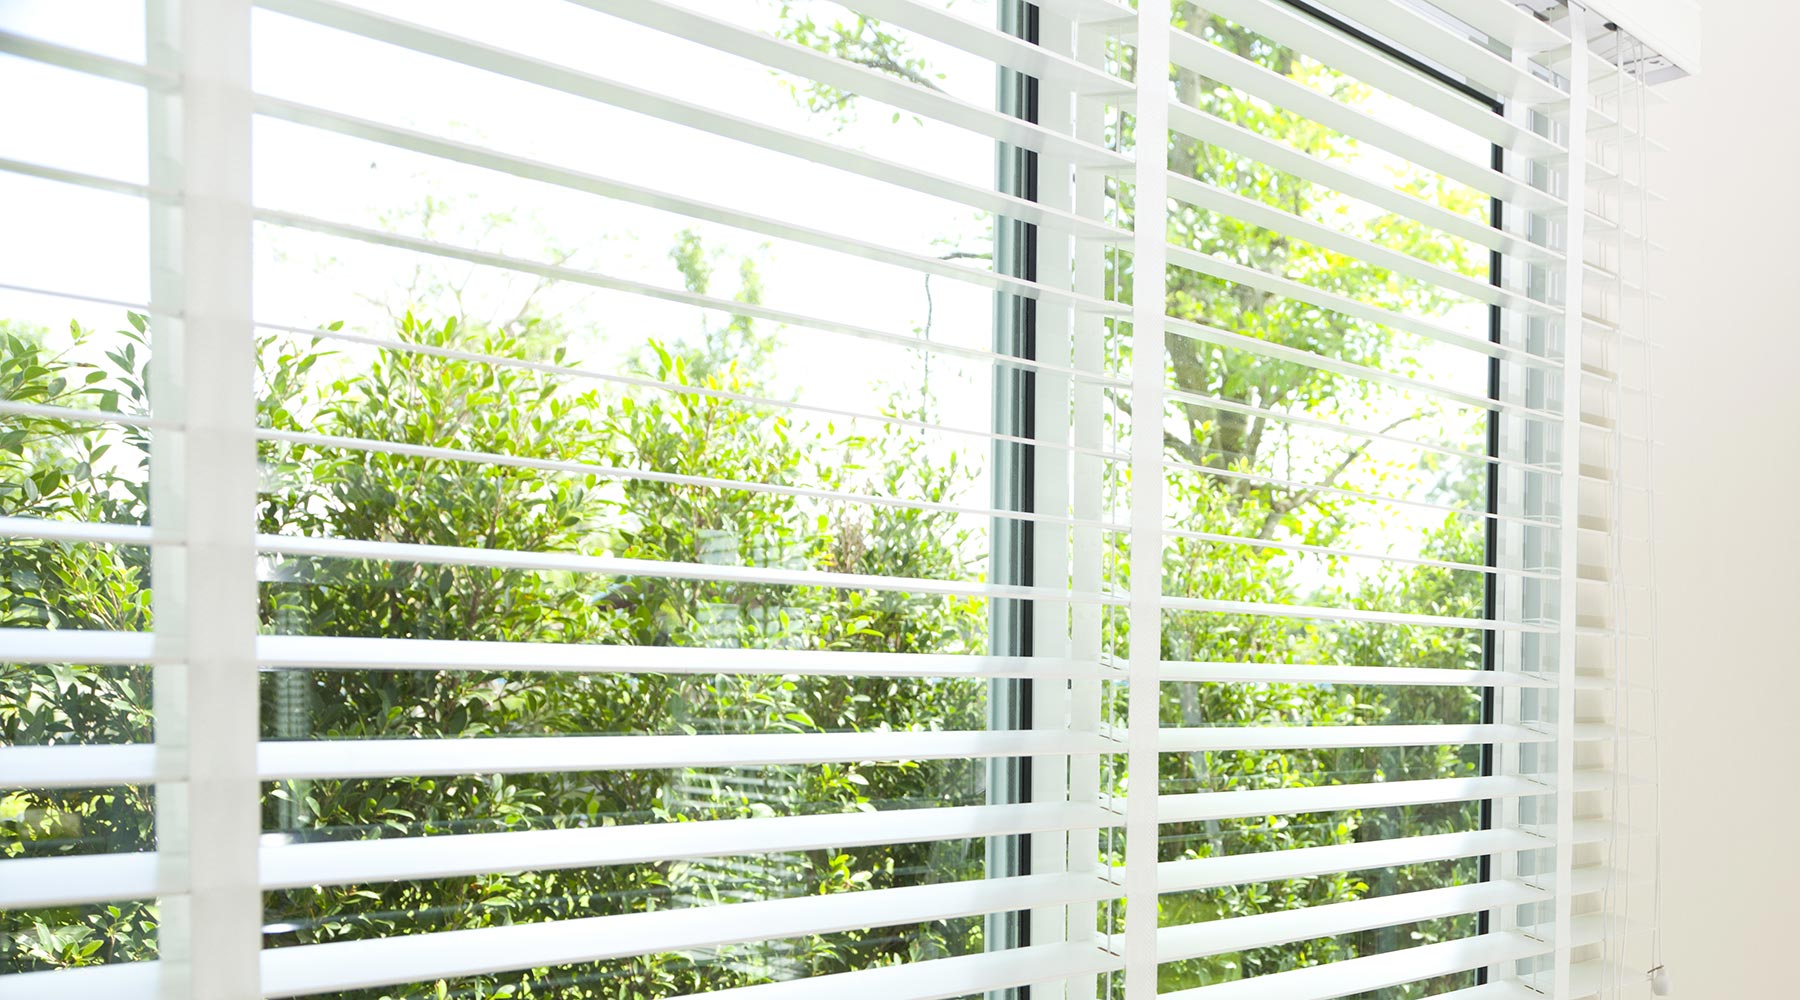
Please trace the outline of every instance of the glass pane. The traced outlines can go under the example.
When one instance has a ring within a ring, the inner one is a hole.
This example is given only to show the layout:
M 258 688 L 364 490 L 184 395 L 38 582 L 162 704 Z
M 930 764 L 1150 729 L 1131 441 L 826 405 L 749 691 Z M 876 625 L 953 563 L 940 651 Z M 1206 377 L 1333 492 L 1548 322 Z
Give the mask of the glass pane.
M 1491 478 L 1490 433 L 1503 430 L 1480 401 L 1491 395 L 1500 367 L 1479 348 L 1504 333 L 1477 289 L 1490 281 L 1489 249 L 1422 221 L 1449 213 L 1484 226 L 1492 222 L 1489 197 L 1382 148 L 1371 136 L 1335 132 L 1297 111 L 1185 69 L 1171 81 L 1176 102 L 1319 163 L 1315 178 L 1338 169 L 1420 200 L 1414 216 L 1399 214 L 1262 161 L 1256 141 L 1202 142 L 1178 134 L 1171 148 L 1171 169 L 1223 194 L 1204 205 L 1185 203 L 1174 188 L 1170 270 L 1169 404 L 1162 417 L 1166 456 L 1164 594 L 1272 606 L 1268 613 L 1171 610 L 1163 615 L 1164 659 L 1202 663 L 1484 669 L 1493 654 L 1477 621 L 1535 578 L 1492 570 L 1495 503 L 1517 506 L 1546 488 L 1542 468 L 1515 461 Z M 1474 686 L 1171 682 L 1162 685 L 1164 726 L 1201 728 L 1478 724 L 1488 717 L 1486 689 Z M 1484 747 L 1448 741 L 1442 746 L 1360 749 L 1229 751 L 1164 755 L 1160 788 L 1173 794 L 1472 777 L 1487 767 Z M 1485 804 L 1471 801 L 1314 814 L 1233 818 L 1163 826 L 1164 860 L 1320 847 L 1482 828 Z M 1196 5 L 1178 4 L 1177 25 L 1228 53 L 1485 169 L 1491 155 L 1486 141 Z M 1241 885 L 1164 895 L 1161 920 L 1167 926 L 1462 884 L 1483 878 L 1483 860 L 1470 858 L 1265 885 Z M 1478 933 L 1473 916 L 1164 964 L 1159 988 L 1175 991 Z M 1470 626 L 1319 620 L 1299 612 L 1308 607 L 1470 619 Z M 1431 995 L 1477 982 L 1472 973 L 1380 991 L 1383 1000 Z
M 0 398 L 0 517 L 9 523 L 0 542 L 0 629 L 47 633 L 78 644 L 97 633 L 149 633 L 152 629 L 152 554 L 142 530 L 151 525 L 151 363 L 156 324 L 151 315 L 152 220 L 146 200 L 127 191 L 148 176 L 148 98 L 143 88 L 12 55 L 0 59 L 0 182 Z M 0 747 L 64 749 L 154 743 L 156 671 L 146 663 L 11 662 L 0 663 Z M 157 848 L 156 791 L 153 786 L 33 787 L 28 776 L 21 787 L 0 789 L 0 862 L 153 852 Z M 158 910 L 154 901 L 118 899 L 48 907 L 41 896 L 19 909 L 0 912 L 0 975 L 156 959 Z M 74 5 L 23 0 L 0 4 L 0 31 L 136 62 L 144 58 L 143 4 L 127 0 Z
M 254 27 L 258 91 L 378 124 L 349 130 L 313 115 L 267 115 L 256 121 L 257 279 L 266 534 L 341 542 L 339 554 L 269 554 L 262 564 L 263 627 L 269 635 L 664 647 L 693 652 L 685 673 L 275 668 L 262 677 L 265 740 L 686 736 L 969 730 L 1007 725 L 1006 685 L 969 677 L 736 673 L 712 654 L 745 651 L 968 656 L 1006 650 L 983 588 L 1013 572 L 993 556 L 1009 495 L 992 458 L 1027 446 L 1017 428 L 997 424 L 993 283 L 944 275 L 940 264 L 993 272 L 993 218 L 966 205 L 631 110 L 259 10 Z M 290 781 L 266 785 L 265 841 L 269 846 L 983 805 L 1019 794 L 986 759 Z M 267 948 L 952 882 L 1008 874 L 988 840 L 967 838 L 293 889 L 265 895 Z M 822 142 L 987 190 L 995 183 L 994 141 L 572 4 L 390 3 L 369 8 Z M 996 945 L 981 914 L 948 921 L 345 993 L 346 997 L 660 997 L 969 953 Z M 994 66 L 830 4 L 696 3 L 706 14 L 934 89 L 992 105 Z M 609 561 L 477 566 L 358 549 L 367 542 Z M 993 23 L 992 5 L 957 12 Z

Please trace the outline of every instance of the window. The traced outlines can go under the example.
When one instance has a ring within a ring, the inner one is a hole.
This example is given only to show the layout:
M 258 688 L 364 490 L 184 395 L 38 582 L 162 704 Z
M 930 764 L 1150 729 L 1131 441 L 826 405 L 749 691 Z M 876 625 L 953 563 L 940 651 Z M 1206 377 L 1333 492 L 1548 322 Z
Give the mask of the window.
M 1648 394 L 1631 360 L 1641 338 L 1644 49 L 1577 10 L 1542 19 L 1498 0 L 1152 3 L 991 0 L 538 0 L 502 5 L 395 0 L 120 0 L 97 12 L 26 2 L 0 10 L 0 83 L 46 99 L 0 110 L 0 188 L 16 237 L 0 257 L 0 996 L 557 997 L 674 996 L 1298 997 L 1589 996 L 1645 964 L 1630 898 L 1633 754 L 1634 544 Z
M 1258 4 L 1178 15 L 1171 154 L 1166 531 L 1164 636 L 1164 725 L 1177 753 L 1163 754 L 1161 858 L 1175 874 L 1160 918 L 1179 945 L 1159 976 L 1164 989 L 1195 987 L 1474 936 L 1482 902 L 1483 804 L 1493 796 L 1490 747 L 1507 732 L 1490 724 L 1488 669 L 1508 669 L 1476 621 L 1496 616 L 1485 605 L 1543 570 L 1503 571 L 1491 562 L 1490 539 L 1528 519 L 1500 521 L 1492 499 L 1519 486 L 1542 498 L 1548 469 L 1489 455 L 1490 373 L 1523 370 L 1488 305 L 1519 301 L 1490 283 L 1490 249 L 1456 233 L 1495 223 L 1496 198 L 1408 160 L 1400 138 L 1414 132 L 1463 161 L 1486 161 L 1491 142 L 1457 124 L 1426 118 L 1395 83 L 1430 88 L 1465 121 L 1492 112 L 1428 74 L 1305 13 Z M 1212 921 L 1379 899 L 1412 904 L 1388 925 L 1339 933 L 1330 927 L 1252 948 L 1213 931 Z M 1257 877 L 1209 874 L 1246 856 L 1276 850 L 1305 852 Z M 1428 978 L 1382 995 L 1418 996 L 1476 984 L 1474 971 Z M 1334 55 L 1402 93 L 1396 97 L 1326 61 Z M 1555 423 L 1554 414 L 1501 404 L 1519 423 Z M 1355 180 L 1386 173 L 1391 183 L 1365 201 Z
M 917 56 L 931 39 L 826 11 L 765 6 L 541 5 L 366 11 L 301 3 L 258 14 L 254 41 L 264 112 L 255 134 L 263 343 L 265 623 L 296 654 L 264 676 L 265 739 L 292 764 L 268 790 L 264 840 L 417 853 L 414 838 L 445 836 L 461 858 L 369 876 L 369 865 L 293 879 L 265 898 L 265 948 L 284 951 L 580 917 L 667 915 L 744 903 L 832 903 L 828 895 L 879 892 L 926 900 L 917 917 L 841 922 L 827 905 L 769 910 L 779 934 L 748 925 L 714 946 L 708 924 L 690 922 L 640 945 L 581 946 L 544 969 L 512 971 L 503 952 L 466 966 L 425 961 L 401 993 L 529 988 L 579 995 L 674 994 L 984 952 L 990 906 L 944 908 L 930 891 L 1008 871 L 1004 840 L 1042 827 L 1041 811 L 1015 807 L 1004 755 L 1021 657 L 993 627 L 989 600 L 1031 596 L 1028 579 L 995 559 L 1021 518 L 1001 466 L 1030 444 L 1002 395 L 1020 369 L 995 351 L 992 210 L 1022 200 L 993 190 L 992 139 L 918 116 L 913 106 L 969 108 L 992 100 L 993 67 L 966 55 Z M 358 986 L 328 962 L 288 963 L 308 994 Z M 530 749 L 515 759 L 450 764 L 452 753 Z M 599 659 L 558 670 L 536 643 Z M 382 108 L 367 96 L 414 88 L 430 97 Z M 533 843 L 590 844 L 546 865 Z M 778 74 L 738 52 L 828 77 Z M 446 662 L 421 639 L 487 662 Z M 901 107 L 877 103 L 881 84 L 904 95 Z M 1016 127 L 984 110 L 983 128 Z

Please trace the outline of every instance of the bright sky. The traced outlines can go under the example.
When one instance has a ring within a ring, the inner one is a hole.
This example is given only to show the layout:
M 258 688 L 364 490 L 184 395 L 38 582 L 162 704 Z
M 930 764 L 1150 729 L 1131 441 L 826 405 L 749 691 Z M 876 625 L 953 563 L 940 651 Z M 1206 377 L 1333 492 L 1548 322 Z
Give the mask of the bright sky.
M 981 215 L 839 171 L 259 10 L 254 19 L 256 90 L 927 254 L 988 250 Z M 446 203 L 428 231 L 440 240 L 542 261 L 550 248 L 573 252 L 569 265 L 668 287 L 680 286 L 667 254 L 680 230 L 692 227 L 724 254 L 711 292 L 727 297 L 735 290 L 737 257 L 756 258 L 770 306 L 908 335 L 924 328 L 928 285 L 918 275 L 833 254 L 284 123 L 258 119 L 255 196 L 261 206 L 419 235 L 426 195 Z M 859 101 L 855 123 L 840 132 L 799 105 L 782 81 L 761 66 L 556 0 L 369 0 L 364 6 L 762 122 L 817 136 L 984 186 L 993 184 L 991 141 Z M 146 227 L 141 206 L 131 199 L 0 173 L 0 281 L 133 301 L 147 299 Z M 54 95 L 54 99 L 0 101 L 0 155 L 131 180 L 145 179 L 145 113 L 142 93 L 134 88 L 10 57 L 0 57 L 0 93 Z M 381 306 L 399 304 L 420 257 L 337 239 L 265 227 L 259 231 L 257 317 L 264 322 L 310 327 L 336 321 L 380 335 L 392 330 Z M 774 364 L 775 392 L 823 406 L 871 412 L 884 398 L 873 381 L 916 385 L 921 367 L 917 353 L 790 327 Z M 649 338 L 698 333 L 698 312 L 631 295 L 562 284 L 539 295 L 539 309 L 576 331 L 571 354 L 604 370 Z M 144 58 L 141 0 L 0 0 L 0 28 L 134 60 Z M 985 349 L 991 342 L 992 297 L 977 286 L 931 279 L 932 338 Z M 984 429 L 991 418 L 986 367 L 937 356 L 929 362 L 941 422 Z M 434 267 L 442 280 L 467 284 L 468 315 L 510 317 L 534 280 L 446 262 Z M 925 39 L 913 45 L 956 96 L 987 105 L 994 96 L 992 65 Z M 60 328 L 72 317 L 107 330 L 119 325 L 118 310 L 0 292 L 0 314 Z M 1485 365 L 1456 348 L 1426 347 L 1415 353 L 1425 368 L 1477 393 L 1485 387 Z M 732 0 L 692 0 L 688 5 L 765 30 L 773 28 L 773 5 Z M 1398 102 L 1378 101 L 1380 114 L 1408 127 L 1438 132 L 1453 147 L 1469 138 Z M 992 3 L 960 0 L 953 9 L 970 20 L 993 23 Z M 1445 320 L 1480 336 L 1486 311 L 1474 306 Z M 1389 400 L 1362 416 L 1372 425 L 1407 401 Z M 941 446 L 986 450 L 977 439 L 950 435 Z M 1371 152 L 1363 168 L 1379 172 L 1392 161 Z

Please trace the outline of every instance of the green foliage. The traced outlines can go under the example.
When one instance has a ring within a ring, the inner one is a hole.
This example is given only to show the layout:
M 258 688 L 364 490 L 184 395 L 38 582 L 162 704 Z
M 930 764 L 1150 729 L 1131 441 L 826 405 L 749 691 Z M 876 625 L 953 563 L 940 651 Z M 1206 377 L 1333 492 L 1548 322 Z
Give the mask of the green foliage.
M 609 392 L 558 352 L 547 369 L 524 334 L 452 317 L 436 322 L 406 313 L 389 346 L 358 353 L 309 336 L 270 335 L 260 343 L 261 422 L 274 432 L 317 436 L 265 443 L 261 531 L 461 547 L 602 554 L 640 560 L 818 566 L 858 573 L 971 577 L 967 532 L 942 513 L 810 501 L 733 484 L 808 484 L 943 497 L 971 474 L 958 463 L 932 464 L 905 435 L 795 427 L 786 409 L 737 402 L 752 386 L 709 329 L 698 346 L 649 342 L 651 388 L 639 383 Z M 985 607 L 969 599 L 927 599 L 816 587 L 775 587 L 302 557 L 272 563 L 260 597 L 265 628 L 278 633 L 547 642 L 957 652 L 985 647 Z M 290 671 L 264 675 L 264 733 L 269 739 L 979 728 L 984 722 L 985 686 L 967 681 L 742 676 Z M 778 768 L 280 783 L 267 791 L 264 825 L 298 840 L 710 819 L 982 801 L 980 770 L 952 762 Z M 270 893 L 266 909 L 274 945 L 485 926 L 801 892 L 836 892 L 980 875 L 980 843 L 811 852 L 753 863 L 633 865 Z M 657 996 L 706 985 L 878 964 L 916 949 L 951 955 L 980 947 L 980 924 L 965 921 L 922 928 L 908 941 L 877 933 L 795 943 L 781 954 L 701 964 L 677 955 L 457 984 L 474 995 Z M 149 740 L 148 672 L 60 666 L 36 673 L 7 667 L 6 742 L 31 743 Z M 15 424 L 9 514 L 91 517 L 142 522 L 148 497 L 80 464 L 101 447 L 93 423 L 51 418 Z M 150 802 L 131 789 L 9 797 L 0 816 L 8 855 L 147 848 L 153 841 Z M 150 590 L 110 548 L 56 543 L 0 548 L 7 559 L 51 566 L 47 577 L 11 572 L 6 612 L 19 622 L 68 628 L 123 624 L 67 581 L 99 561 L 130 577 L 127 594 L 147 611 Z M 6 963 L 15 970 L 153 956 L 154 910 L 134 910 L 9 915 L 31 933 L 13 940 Z M 82 366 L 48 357 L 38 338 L 12 336 L 4 368 L 51 400 Z M 357 441 L 430 449 L 430 457 L 343 445 Z M 636 468 L 699 480 L 621 476 Z M 432 984 L 390 995 L 435 996 Z
M 762 283 L 754 260 L 727 261 L 690 230 L 668 252 L 686 289 L 706 294 L 721 267 L 735 267 L 742 313 L 691 331 L 658 331 L 615 375 L 599 377 L 563 352 L 570 331 L 535 313 L 485 322 L 418 288 L 381 347 L 282 333 L 259 341 L 260 421 L 281 436 L 264 444 L 263 533 L 684 563 L 801 567 L 935 579 L 989 579 L 982 541 L 952 515 L 888 505 L 812 499 L 793 488 L 942 502 L 974 482 L 982 456 L 928 451 L 904 423 L 820 427 L 767 399 L 778 334 L 753 318 Z M 1381 464 L 1360 442 L 1306 438 L 1280 414 L 1381 420 L 1452 437 L 1480 426 L 1392 395 L 1366 380 L 1186 338 L 1169 340 L 1169 384 L 1196 396 L 1155 415 L 1122 413 L 1115 436 L 1135 421 L 1160 434 L 1178 469 L 1164 484 L 1173 537 L 1162 553 L 1166 594 L 1479 617 L 1483 584 L 1485 552 L 1479 521 L 1452 516 L 1425 528 L 1419 562 L 1352 571 L 1347 557 L 1297 557 L 1293 545 L 1350 547 L 1385 515 L 1337 486 L 1349 475 L 1479 506 L 1482 468 L 1443 461 Z M 986 651 L 989 609 L 980 601 L 829 588 L 705 582 L 647 573 L 544 572 L 294 556 L 266 564 L 260 611 L 268 633 L 652 646 L 958 653 Z M 265 739 L 968 729 L 986 725 L 986 686 L 965 680 L 683 674 L 281 670 L 262 677 Z M 290 782 L 266 789 L 264 828 L 295 841 L 659 823 L 985 801 L 979 761 Z M 267 895 L 269 944 L 333 941 L 981 877 L 983 844 L 951 842 L 293 890 Z M 353 997 L 649 998 L 980 950 L 979 919 L 353 993 Z M 147 438 L 46 409 L 9 416 L 0 437 L 0 515 L 137 524 L 148 522 Z M 1183 613 L 1166 616 L 1161 655 L 1175 660 L 1473 667 L 1482 661 L 1477 630 L 1322 624 L 1263 616 Z M 74 542 L 0 544 L 0 626 L 142 630 L 150 625 L 150 571 L 142 548 Z M 1468 689 L 1164 684 L 1165 725 L 1323 725 L 1479 721 L 1482 701 Z M 1262 341 L 1402 375 L 1426 368 L 1417 347 L 1383 326 L 1176 267 L 1168 270 L 1169 315 Z M 152 673 L 141 667 L 0 667 L 0 744 L 149 741 Z M 54 346 L 47 332 L 0 324 L 0 397 L 35 407 L 145 410 L 149 324 L 132 315 L 106 351 L 78 326 Z M 1383 309 L 1440 316 L 1455 304 L 1431 287 L 1215 211 L 1182 205 L 1169 224 L 1177 244 Z M 1478 774 L 1472 748 L 1446 748 L 1169 754 L 1156 780 L 1175 793 Z M 1174 168 L 1228 193 L 1476 277 L 1486 263 L 1444 236 L 1397 217 L 1350 212 L 1341 196 L 1218 147 L 1179 141 L 1170 153 Z M 150 849 L 154 804 L 141 788 L 15 793 L 0 800 L 0 857 Z M 1164 830 L 1165 858 L 1299 848 L 1477 826 L 1475 804 L 1172 824 Z M 0 915 L 0 968 L 8 971 L 155 957 L 155 907 L 133 904 Z M 1314 905 L 1471 880 L 1474 866 L 1460 861 L 1164 895 L 1159 918 L 1170 925 Z M 1472 933 L 1460 918 L 1165 965 L 1162 989 L 1179 989 Z M 936 79 L 901 36 L 862 16 L 825 20 L 784 4 L 781 33 L 799 43 L 930 88 Z M 1190 73 L 1170 78 L 1178 100 L 1319 159 L 1354 160 L 1354 141 Z M 1370 100 L 1369 91 L 1225 21 L 1187 7 L 1180 17 L 1198 35 L 1350 105 Z M 1396 187 L 1476 218 L 1486 203 L 1436 179 L 1396 176 Z M 856 98 L 820 84 L 795 90 L 808 109 L 847 123 Z M 894 418 L 929 421 L 934 401 L 903 385 L 884 404 Z M 1108 261 L 1107 286 L 1130 299 L 1130 260 Z M 1388 991 L 1395 999 L 1461 983 L 1447 980 Z
M 1368 439 L 1334 438 L 1282 420 L 1284 413 L 1398 430 L 1479 443 L 1484 420 L 1389 391 L 1373 381 L 1177 335 L 1167 339 L 1170 386 L 1196 396 L 1176 400 L 1159 420 L 1168 457 L 1185 466 L 1169 474 L 1164 493 L 1171 527 L 1186 534 L 1164 545 L 1163 592 L 1218 600 L 1330 606 L 1474 617 L 1483 615 L 1483 573 L 1435 564 L 1486 562 L 1480 520 L 1450 515 L 1427 530 L 1416 551 L 1434 564 L 1385 563 L 1373 571 L 1346 556 L 1296 556 L 1293 545 L 1350 548 L 1392 512 L 1354 495 L 1359 489 L 1437 496 L 1480 510 L 1481 466 L 1409 454 L 1411 466 L 1377 458 Z M 1483 662 L 1479 630 L 1316 623 L 1260 615 L 1165 614 L 1162 654 L 1172 660 L 1471 668 Z M 1168 315 L 1225 332 L 1396 375 L 1429 375 L 1416 346 L 1390 328 L 1245 284 L 1226 282 L 1175 264 L 1167 270 Z M 1165 684 L 1162 717 L 1168 726 L 1346 725 L 1481 721 L 1482 698 L 1474 688 L 1341 687 L 1285 684 Z M 1177 203 L 1169 218 L 1171 243 L 1346 299 L 1415 317 L 1445 314 L 1457 301 L 1434 287 L 1239 218 L 1230 212 Z M 1413 221 L 1354 209 L 1344 196 L 1220 146 L 1175 138 L 1170 167 L 1230 196 L 1390 248 L 1450 271 L 1485 278 L 1485 257 Z M 1448 746 L 1405 750 L 1247 751 L 1166 756 L 1160 781 L 1169 793 L 1465 776 L 1479 773 L 1475 748 Z M 1475 803 L 1165 825 L 1162 848 L 1167 859 L 1298 848 L 1474 828 L 1481 822 Z M 1174 924 L 1330 903 L 1473 880 L 1478 875 L 1472 860 L 1164 895 L 1159 920 Z M 1162 966 L 1161 989 L 1181 989 L 1474 933 L 1462 918 Z M 1355 140 L 1193 72 L 1176 70 L 1169 81 L 1176 101 L 1322 161 L 1352 162 L 1361 154 Z M 1211 43 L 1348 105 L 1368 105 L 1370 89 L 1193 5 L 1181 4 L 1177 24 Z M 1439 179 L 1395 173 L 1393 185 L 1452 212 L 1482 219 L 1486 199 Z M 1383 991 L 1396 1000 L 1472 983 L 1447 979 Z M 1109 283 L 1128 299 L 1133 285 L 1129 259 L 1109 272 Z M 1133 193 L 1121 188 L 1117 204 L 1129 215 Z M 1119 138 L 1133 141 L 1128 118 Z
M 65 336 L 0 320 L 0 398 L 46 410 L 9 416 L 0 432 L 0 516 L 131 525 L 145 522 L 148 443 L 133 427 L 108 431 L 65 411 L 95 410 L 140 412 L 144 409 L 148 336 L 144 317 L 128 313 L 126 327 L 107 338 L 73 323 Z M 148 630 L 152 616 L 147 549 L 11 539 L 0 546 L 0 628 Z M 150 742 L 152 675 L 146 667 L 0 664 L 0 745 Z M 153 847 L 153 798 L 149 789 L 135 788 L 28 790 L 0 794 L 0 857 L 46 857 L 65 853 L 132 852 Z M 140 902 L 54 911 L 0 912 L 0 970 L 153 958 L 154 908 Z

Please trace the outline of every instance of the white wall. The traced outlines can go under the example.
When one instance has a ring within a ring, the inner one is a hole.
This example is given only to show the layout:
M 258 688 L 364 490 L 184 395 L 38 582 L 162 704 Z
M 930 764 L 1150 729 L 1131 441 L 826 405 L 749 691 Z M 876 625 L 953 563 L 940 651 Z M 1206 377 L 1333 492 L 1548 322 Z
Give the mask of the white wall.
M 1654 333 L 1666 345 L 1656 362 L 1658 432 L 1656 525 L 1663 778 L 1665 955 L 1680 997 L 1695 1000 L 1783 1000 L 1800 997 L 1800 749 L 1800 491 L 1800 247 L 1800 144 L 1795 115 L 1800 6 L 1790 0 L 1703 0 L 1705 72 L 1663 87 L 1673 103 L 1652 113 L 1653 133 L 1672 150 L 1652 164 L 1653 185 L 1668 198 L 1652 215 L 1652 233 L 1667 248 L 1652 279 L 1665 296 Z

